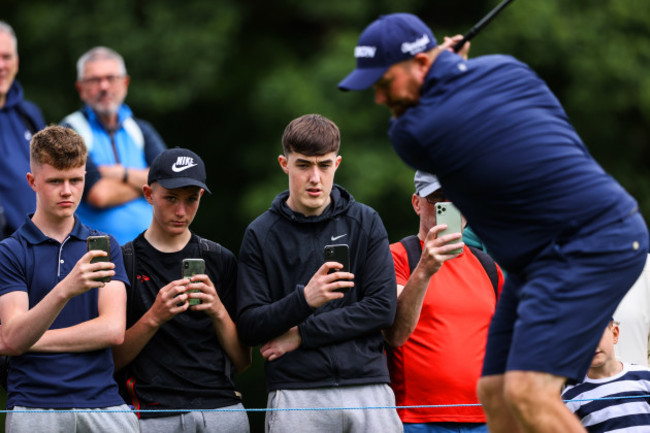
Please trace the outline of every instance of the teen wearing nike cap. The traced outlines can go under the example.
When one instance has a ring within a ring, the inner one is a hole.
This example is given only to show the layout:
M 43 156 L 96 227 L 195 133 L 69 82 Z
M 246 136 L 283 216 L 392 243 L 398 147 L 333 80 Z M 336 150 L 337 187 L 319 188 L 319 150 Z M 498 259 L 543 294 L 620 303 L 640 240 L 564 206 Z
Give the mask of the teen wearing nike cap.
M 395 274 L 386 231 L 378 214 L 371 208 L 358 202 L 341 186 L 334 184 L 334 175 L 341 162 L 339 129 L 331 120 L 316 114 L 308 114 L 293 120 L 286 128 L 282 138 L 283 152 L 278 158 L 279 166 L 288 175 L 289 190 L 277 195 L 270 208 L 248 226 L 240 248 L 238 282 L 238 331 L 244 342 L 250 346 L 261 345 L 260 351 L 265 360 L 269 410 L 266 414 L 266 432 L 402 432 L 402 426 L 395 409 L 395 398 L 391 389 L 381 330 L 392 324 L 396 307 Z M 341 263 L 325 261 L 323 249 L 327 244 L 348 244 L 350 257 L 350 272 L 341 272 Z M 373 410 L 280 410 L 293 408 L 368 407 L 383 407 Z
M 123 369 L 118 375 L 122 387 L 129 390 L 124 400 L 135 407 L 142 433 L 189 431 L 243 433 L 249 433 L 249 422 L 232 379 L 233 372 L 242 372 L 251 363 L 251 350 L 238 339 L 233 319 L 236 311 L 235 293 L 237 266 L 235 257 L 230 251 L 216 243 L 199 237 L 189 230 L 205 190 L 209 192 L 206 182 L 206 169 L 200 157 L 189 149 L 173 148 L 163 152 L 153 161 L 148 174 L 148 184 L 143 187 L 144 198 L 154 207 L 151 225 L 133 241 L 122 247 L 132 288 L 127 297 L 127 329 L 124 343 L 113 350 L 116 371 Z M 181 263 L 184 258 L 203 258 L 206 273 L 193 276 L 190 281 L 182 277 Z M 189 409 L 193 412 L 175 413 L 141 412 L 137 409 Z M 188 299 L 200 299 L 200 304 L 190 305 Z M 223 411 L 214 411 L 201 409 L 234 409 Z

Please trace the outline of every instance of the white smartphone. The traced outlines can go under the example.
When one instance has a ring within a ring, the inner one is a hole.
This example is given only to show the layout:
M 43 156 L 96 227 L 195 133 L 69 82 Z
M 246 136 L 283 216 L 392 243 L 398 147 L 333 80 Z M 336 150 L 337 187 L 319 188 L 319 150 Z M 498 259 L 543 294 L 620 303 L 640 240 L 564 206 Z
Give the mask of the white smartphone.
M 446 224 L 447 228 L 438 234 L 438 236 L 454 233 L 462 233 L 462 220 L 460 211 L 450 202 L 439 202 L 435 204 L 436 218 L 436 224 Z M 451 254 L 461 253 L 464 250 L 461 248 L 451 251 Z M 454 241 L 450 243 L 455 243 L 459 241 Z

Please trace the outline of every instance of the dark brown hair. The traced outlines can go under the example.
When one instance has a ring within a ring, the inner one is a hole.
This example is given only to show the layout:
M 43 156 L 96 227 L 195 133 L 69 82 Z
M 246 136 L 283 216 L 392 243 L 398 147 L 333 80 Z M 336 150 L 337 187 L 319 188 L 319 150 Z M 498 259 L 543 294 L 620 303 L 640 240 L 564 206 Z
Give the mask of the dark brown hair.
M 300 153 L 307 156 L 318 156 L 333 152 L 338 153 L 340 145 L 340 132 L 338 127 L 330 120 L 323 116 L 316 114 L 308 114 L 297 118 L 290 122 L 285 129 L 282 138 L 283 153 L 286 155 L 293 152 Z

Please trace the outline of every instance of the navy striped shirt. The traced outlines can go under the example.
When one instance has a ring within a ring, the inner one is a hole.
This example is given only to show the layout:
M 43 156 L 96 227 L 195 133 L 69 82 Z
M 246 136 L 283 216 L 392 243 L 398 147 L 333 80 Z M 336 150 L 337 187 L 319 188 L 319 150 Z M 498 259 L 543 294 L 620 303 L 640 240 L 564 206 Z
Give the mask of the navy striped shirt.
M 623 363 L 623 371 L 613 376 L 601 379 L 593 379 L 586 377 L 584 382 L 565 388 L 562 395 L 569 409 L 579 417 L 584 427 L 591 433 L 618 432 L 634 433 L 650 431 L 650 369 L 644 366 L 633 364 Z

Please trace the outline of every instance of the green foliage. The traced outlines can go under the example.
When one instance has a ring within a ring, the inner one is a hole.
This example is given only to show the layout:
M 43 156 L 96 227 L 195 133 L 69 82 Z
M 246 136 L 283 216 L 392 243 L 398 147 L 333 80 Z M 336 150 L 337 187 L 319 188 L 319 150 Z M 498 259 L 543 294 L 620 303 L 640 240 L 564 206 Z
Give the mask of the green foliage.
M 488 46 L 503 45 L 503 51 L 512 54 L 531 65 L 550 85 L 564 106 L 576 129 L 596 159 L 637 198 L 645 215 L 650 214 L 650 197 L 648 193 L 648 175 L 645 166 L 649 159 L 650 132 L 648 128 L 650 87 L 647 69 L 650 62 L 650 34 L 647 29 L 650 18 L 650 3 L 633 0 L 594 2 L 581 0 L 572 2 L 549 1 L 541 2 L 515 2 L 500 19 L 500 24 L 486 32 L 480 41 Z
M 93 0 L 32 0 L 4 2 L 0 17 L 13 25 L 18 35 L 21 66 L 19 76 L 28 96 L 42 107 L 48 121 L 56 122 L 80 105 L 74 88 L 76 59 L 94 45 L 108 45 L 124 55 L 132 82 L 127 101 L 137 115 L 153 122 L 169 146 L 186 146 L 200 153 L 208 164 L 208 182 L 214 195 L 205 197 L 193 229 L 237 252 L 245 226 L 269 206 L 274 196 L 287 187 L 287 180 L 277 164 L 282 131 L 291 118 L 316 111 L 331 118 L 341 127 L 343 160 L 336 179 L 356 197 L 379 211 L 393 241 L 417 230 L 417 221 L 411 208 L 412 172 L 395 155 L 387 138 L 388 112 L 374 105 L 372 91 L 341 93 L 335 86 L 354 66 L 353 49 L 361 30 L 380 14 L 401 11 L 415 12 L 431 25 L 437 37 L 465 32 L 499 1 L 467 0 L 454 2 L 405 0 L 399 2 L 332 0 L 327 2 L 234 0 Z M 650 107 L 650 2 L 639 0 L 570 1 L 558 0 L 517 0 L 472 41 L 472 56 L 496 53 L 510 54 L 529 64 L 554 90 L 582 138 L 598 161 L 638 199 L 645 214 L 650 215 L 649 143 Z M 245 395 L 265 393 L 258 380 L 253 391 L 247 388 Z

